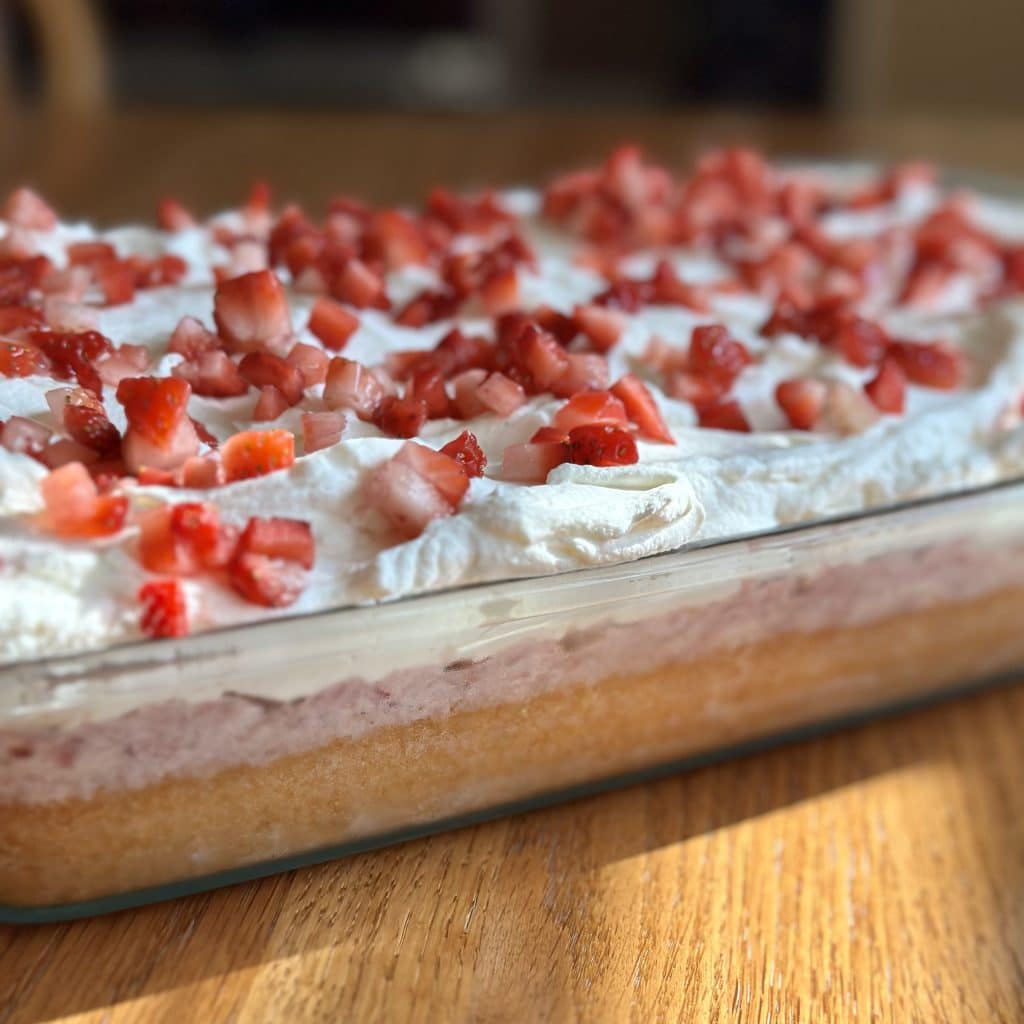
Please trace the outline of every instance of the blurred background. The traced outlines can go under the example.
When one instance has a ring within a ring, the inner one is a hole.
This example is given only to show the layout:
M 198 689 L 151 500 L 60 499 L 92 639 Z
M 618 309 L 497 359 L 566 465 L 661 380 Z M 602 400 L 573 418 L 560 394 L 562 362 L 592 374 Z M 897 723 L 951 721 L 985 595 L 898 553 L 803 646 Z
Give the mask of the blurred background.
M 1019 0 L 668 0 L 315 0 L 0 0 L 1 94 L 11 101 L 74 110 L 139 106 L 470 111 L 542 107 L 546 109 L 656 109 L 700 106 L 857 111 L 1020 109 L 1024 102 L 1017 71 L 1024 34 L 1024 4 Z

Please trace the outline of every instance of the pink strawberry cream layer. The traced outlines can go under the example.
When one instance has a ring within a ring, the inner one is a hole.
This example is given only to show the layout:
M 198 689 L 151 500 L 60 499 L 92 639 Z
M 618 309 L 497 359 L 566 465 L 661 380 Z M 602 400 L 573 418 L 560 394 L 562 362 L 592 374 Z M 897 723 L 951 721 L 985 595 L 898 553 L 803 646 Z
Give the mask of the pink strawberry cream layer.
M 53 221 L 24 194 L 11 198 L 0 230 L 0 303 L 10 278 L 15 298 L 0 313 L 0 661 L 14 661 L 351 604 L 363 604 L 475 582 L 568 571 L 1009 478 L 1024 472 L 1024 301 L 1024 205 L 939 189 L 921 169 L 777 169 L 740 150 L 713 155 L 678 179 L 622 149 L 601 169 L 566 176 L 541 193 L 522 191 L 472 202 L 436 192 L 422 212 L 373 211 L 340 198 L 321 225 L 257 195 L 243 208 L 198 224 L 173 202 L 161 205 L 163 230 L 135 227 L 107 231 Z M 199 502 L 219 523 L 214 554 L 202 554 L 191 532 L 187 558 L 146 557 L 139 533 L 161 507 Z M 167 431 L 128 384 L 141 378 L 190 383 Z M 88 366 L 63 362 L 56 336 L 90 330 L 108 340 L 92 392 Z M 102 747 L 117 738 L 97 733 L 84 741 L 80 779 L 86 790 L 104 780 Z M 735 599 L 729 620 L 758 621 L 773 598 L 754 588 Z M 287 554 L 277 520 L 300 521 L 316 553 Z M 359 694 L 369 724 L 403 682 L 396 678 Z M 262 716 L 266 709 L 228 701 L 203 712 L 214 717 Z M 653 649 L 664 641 L 653 622 L 650 636 L 630 634 L 622 651 Z M 473 683 L 471 668 L 423 684 L 454 691 Z M 3 770 L 20 794 L 32 790 L 32 766 L 11 774 Z M 70 513 L 62 495 L 95 486 Z M 540 670 L 526 657 L 522 686 L 535 686 Z M 79 243 L 108 244 L 93 262 Z M 272 431 L 257 451 L 247 431 Z M 585 659 L 585 647 L 558 656 Z

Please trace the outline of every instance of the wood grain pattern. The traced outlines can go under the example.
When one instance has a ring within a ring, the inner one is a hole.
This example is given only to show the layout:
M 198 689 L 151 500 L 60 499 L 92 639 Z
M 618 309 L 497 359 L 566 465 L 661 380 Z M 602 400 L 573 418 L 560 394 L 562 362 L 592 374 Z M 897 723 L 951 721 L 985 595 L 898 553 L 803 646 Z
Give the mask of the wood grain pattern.
M 0 929 L 0 1022 L 359 1021 L 871 1021 L 899 1023 L 1024 1021 L 1024 684 L 677 777 L 173 903 L 67 925 Z M 782 150 L 924 152 L 997 171 L 1024 173 L 1024 136 L 1013 122 L 850 124 L 803 120 L 696 119 L 568 120 L 520 117 L 501 122 L 357 118 L 201 117 L 137 114 L 100 122 L 23 122 L 12 129 L 20 144 L 0 155 L 2 181 L 33 179 L 70 212 L 97 211 L 106 218 L 144 213 L 153 195 L 172 188 L 207 208 L 225 202 L 240 190 L 238 167 L 257 167 L 312 204 L 336 187 L 369 191 L 383 199 L 418 192 L 426 180 L 524 179 L 598 150 L 628 131 L 670 156 L 690 151 L 699 139 L 748 136 Z M 417 158 L 399 158 L 410 144 Z

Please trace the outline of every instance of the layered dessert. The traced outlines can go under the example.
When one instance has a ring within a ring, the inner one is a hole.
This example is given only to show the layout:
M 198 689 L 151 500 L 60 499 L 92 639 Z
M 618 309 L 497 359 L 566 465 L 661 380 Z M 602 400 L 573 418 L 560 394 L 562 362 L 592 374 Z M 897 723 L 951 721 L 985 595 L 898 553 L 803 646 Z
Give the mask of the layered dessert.
M 63 222 L 40 196 L 21 188 L 7 199 L 0 237 L 0 600 L 0 683 L 28 695 L 0 706 L 0 902 L 52 904 L 151 886 L 447 817 L 1024 664 L 1024 525 L 1005 489 L 944 520 L 941 506 L 890 521 L 889 534 L 864 544 L 855 524 L 767 539 L 744 559 L 712 543 L 1012 480 L 1024 471 L 1024 206 L 940 185 L 927 166 L 781 168 L 744 149 L 717 151 L 677 176 L 624 146 L 599 168 L 565 174 L 543 189 L 460 195 L 436 188 L 419 209 L 379 209 L 339 196 L 320 220 L 255 186 L 242 207 L 201 222 L 173 198 L 159 203 L 158 227 L 105 229 Z M 288 657 L 227 672 L 210 665 L 255 632 L 229 628 L 262 621 Z M 561 586 L 569 598 L 543 614 L 514 612 L 523 595 Z M 642 559 L 688 548 L 667 577 Z M 500 590 L 465 586 L 525 578 Z

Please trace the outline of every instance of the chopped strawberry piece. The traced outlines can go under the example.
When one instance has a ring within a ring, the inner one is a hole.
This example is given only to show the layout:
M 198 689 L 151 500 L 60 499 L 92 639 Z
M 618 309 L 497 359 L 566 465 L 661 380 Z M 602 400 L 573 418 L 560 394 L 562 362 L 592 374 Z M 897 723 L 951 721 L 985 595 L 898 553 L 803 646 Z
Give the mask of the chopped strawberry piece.
M 908 276 L 899 300 L 901 303 L 924 309 L 934 308 L 945 295 L 956 272 L 953 268 L 939 263 L 923 263 L 914 267 Z
M 35 375 L 50 376 L 54 370 L 47 358 L 38 348 L 30 344 L 0 339 L 0 374 L 9 377 L 23 377 Z
M 538 444 L 551 442 L 562 443 L 567 443 L 569 438 L 567 433 L 555 427 L 549 426 L 542 426 L 536 430 L 529 440 L 533 444 Z
M 904 409 L 906 393 L 906 376 L 896 359 L 889 357 L 884 359 L 876 376 L 864 385 L 865 392 L 877 408 L 886 414 L 901 414 Z
M 648 388 L 639 378 L 632 374 L 626 374 L 611 389 L 611 393 L 623 403 L 629 420 L 636 425 L 640 435 L 650 440 L 674 444 L 674 439 L 666 424 L 656 403 Z
M 251 517 L 238 541 L 238 552 L 256 554 L 297 563 L 306 569 L 312 569 L 315 557 L 314 541 L 310 524 L 303 520 L 276 517 L 272 518 Z
M 189 267 L 183 258 L 171 253 L 166 253 L 152 260 L 139 256 L 129 256 L 126 261 L 134 268 L 136 287 L 145 289 L 178 284 L 187 273 Z
M 188 359 L 195 359 L 203 353 L 215 350 L 220 347 L 219 339 L 198 320 L 190 316 L 184 316 L 177 324 L 168 342 L 167 351 L 171 353 L 179 354 Z
M 170 437 L 179 423 L 186 418 L 186 411 L 191 389 L 186 381 L 173 378 L 136 377 L 123 379 L 116 390 L 117 400 L 123 405 L 130 429 L 136 430 L 148 440 L 158 445 L 165 443 Z
M 494 352 L 492 344 L 483 338 L 464 335 L 458 328 L 454 328 L 443 336 L 436 346 L 433 353 L 439 367 L 445 376 L 450 377 L 467 369 L 492 369 Z
M 51 436 L 51 430 L 39 423 L 26 417 L 14 415 L 0 426 L 0 446 L 14 453 L 21 453 L 35 457 L 39 456 L 45 448 Z
M 491 316 L 496 316 L 516 309 L 519 304 L 519 286 L 517 273 L 515 267 L 511 267 L 493 274 L 485 280 L 481 286 L 480 295 L 485 311 Z
M 463 419 L 470 419 L 490 411 L 478 395 L 479 386 L 486 380 L 488 373 L 483 369 L 470 369 L 456 375 L 452 380 L 453 397 L 452 402 L 459 417 Z
M 427 418 L 426 403 L 421 399 L 413 396 L 399 397 L 395 395 L 387 395 L 382 400 L 374 416 L 373 422 L 386 434 L 396 437 L 410 438 L 416 436 Z
M 128 512 L 128 499 L 122 495 L 99 495 L 95 484 L 85 466 L 79 462 L 69 462 L 47 474 L 40 485 L 45 510 L 41 518 L 41 524 L 64 538 L 91 539 L 117 534 L 123 528 Z
M 306 455 L 332 446 L 340 441 L 346 424 L 346 417 L 342 413 L 331 411 L 303 413 L 302 418 L 303 450 Z
M 94 365 L 104 385 L 115 387 L 126 377 L 138 376 L 146 371 L 149 365 L 149 356 L 145 347 L 125 344 L 109 354 L 98 358 Z
M 401 461 L 396 457 L 380 465 L 368 476 L 363 492 L 367 503 L 381 514 L 395 532 L 406 540 L 418 537 L 433 519 L 452 515 L 453 506 L 431 482 L 406 461 Z
M 240 376 L 252 386 L 260 388 L 273 386 L 283 395 L 289 405 L 295 405 L 302 399 L 305 385 L 303 375 L 297 367 L 279 356 L 264 352 L 249 352 L 242 359 L 238 367 Z
M 844 381 L 831 381 L 828 386 L 824 419 L 829 428 L 843 435 L 858 434 L 868 429 L 880 419 L 880 412 L 864 391 Z
M 941 342 L 892 341 L 889 350 L 890 354 L 903 371 L 909 381 L 931 388 L 946 390 L 956 389 L 964 383 L 967 371 L 967 361 L 964 353 Z
M 372 420 L 385 397 L 385 391 L 378 378 L 360 363 L 340 356 L 331 359 L 327 372 L 323 395 L 324 402 L 329 409 L 350 408 L 363 420 Z
M 294 462 L 294 434 L 282 428 L 262 431 L 244 431 L 233 435 L 224 442 L 220 449 L 227 482 L 231 482 L 267 474 L 290 467 Z
M 122 305 L 131 302 L 135 295 L 136 283 L 134 270 L 128 263 L 116 260 L 112 260 L 96 265 L 95 274 L 98 285 L 103 293 L 106 305 L 111 306 Z
M 232 547 L 234 538 L 222 526 L 216 506 L 203 502 L 187 502 L 174 505 L 163 505 L 144 513 L 139 520 L 140 530 L 138 552 L 139 561 L 148 571 L 175 576 L 192 575 L 205 569 L 216 568 L 224 565 L 230 556 L 230 551 L 225 551 L 224 536 L 228 537 Z
M 696 373 L 706 373 L 719 379 L 729 387 L 742 370 L 752 362 L 752 358 L 744 345 L 733 337 L 724 325 L 714 324 L 695 327 L 692 332 L 688 359 L 689 368 Z
M 218 457 L 214 455 L 194 456 L 185 460 L 180 469 L 181 486 L 191 489 L 209 489 L 223 485 L 225 481 L 223 469 Z M 142 478 L 140 474 L 140 483 Z
M 717 404 L 728 391 L 728 384 L 724 384 L 719 377 L 704 373 L 693 373 L 686 371 L 674 371 L 669 374 L 666 384 L 666 393 L 679 400 L 689 402 L 697 408 Z
M 174 197 L 166 196 L 159 200 L 157 210 L 157 222 L 162 231 L 179 232 L 196 226 L 196 220 L 193 214 Z
M 73 462 L 80 462 L 89 469 L 100 461 L 99 455 L 94 451 L 69 438 L 62 438 L 50 443 L 38 456 L 38 460 L 50 469 L 56 469 Z
M 633 464 L 638 461 L 636 442 L 628 431 L 610 424 L 596 424 L 592 423 L 574 427 L 569 432 L 569 461 L 578 464 L 597 466 L 611 466 Z
M 179 580 L 154 580 L 143 584 L 138 593 L 138 600 L 142 608 L 140 619 L 140 629 L 146 635 L 152 638 L 168 638 L 185 636 L 189 633 L 188 610 L 184 590 Z
M 427 364 L 414 371 L 409 382 L 406 395 L 423 400 L 426 406 L 428 418 L 432 419 L 445 418 L 453 414 L 452 405 L 441 372 L 436 366 Z
M 800 430 L 812 430 L 820 420 L 827 395 L 827 386 L 824 382 L 810 378 L 797 378 L 781 382 L 777 387 L 775 393 L 776 400 L 792 426 Z
M 865 367 L 878 365 L 885 356 L 888 346 L 888 338 L 884 330 L 880 325 L 860 317 L 854 318 L 840 326 L 833 342 L 845 359 L 854 366 Z
M 394 458 L 397 462 L 408 465 L 433 486 L 452 509 L 457 509 L 469 488 L 469 475 L 466 468 L 462 463 L 446 454 L 409 440 L 399 451 Z
M 48 294 L 43 303 L 43 311 L 46 322 L 53 331 L 65 333 L 86 333 L 94 331 L 98 323 L 96 308 L 67 298 Z
M 14 190 L 8 197 L 3 209 L 3 217 L 11 224 L 21 228 L 40 231 L 49 231 L 57 226 L 58 220 L 56 213 L 37 193 L 25 186 Z
M 109 339 L 95 331 L 74 332 L 70 331 L 48 331 L 35 330 L 29 336 L 31 342 L 40 349 L 52 364 L 55 375 L 64 379 L 74 378 L 83 387 L 99 395 L 102 391 L 102 382 L 95 364 L 99 357 L 109 355 L 114 349 Z
M 559 380 L 569 367 L 568 355 L 554 337 L 540 330 L 532 324 L 527 324 L 517 336 L 510 354 L 513 366 L 524 372 L 535 390 L 542 391 L 548 390 Z
M 32 307 L 13 305 L 15 306 L 0 307 L 0 336 L 23 328 L 32 328 L 45 325 L 41 311 Z
M 360 325 L 359 318 L 334 301 L 325 297 L 321 297 L 316 300 L 311 311 L 307 327 L 321 342 L 325 348 L 335 351 L 342 350 L 350 338 L 358 329 Z
M 100 241 L 83 241 L 68 244 L 66 251 L 69 264 L 73 266 L 92 266 L 117 260 L 117 253 L 115 247 L 109 243 Z
M 48 402 L 51 395 L 55 396 L 58 409 L 54 411 L 63 429 L 72 439 L 104 456 L 110 456 L 118 451 L 121 441 L 120 434 L 108 418 L 102 400 L 83 388 L 61 388 L 47 393 Z
M 265 385 L 260 389 L 260 393 L 253 410 L 252 417 L 253 422 L 268 422 L 276 419 L 290 408 L 290 404 L 285 396 L 274 385 Z
M 270 270 L 260 270 L 221 282 L 217 287 L 214 298 L 214 318 L 219 336 L 236 351 L 278 351 L 287 346 L 292 334 L 291 317 L 284 288 L 275 273 Z
M 659 304 L 678 305 L 688 308 L 696 312 L 705 314 L 712 311 L 706 289 L 682 281 L 671 263 L 666 260 L 660 260 L 657 265 L 651 281 L 652 293 L 652 301 Z
M 625 427 L 628 422 L 626 407 L 620 398 L 606 391 L 582 393 L 573 397 L 556 413 L 553 424 L 558 429 L 568 433 L 577 426 L 592 424 L 607 424 Z
M 626 327 L 626 321 L 622 315 L 610 309 L 595 305 L 583 305 L 575 307 L 574 318 L 579 329 L 599 352 L 605 352 L 612 348 L 619 340 Z
M 370 219 L 363 236 L 364 255 L 369 259 L 382 262 L 388 270 L 393 270 L 412 264 L 426 264 L 429 258 L 429 250 L 417 225 L 409 216 L 398 210 L 390 209 L 377 212 Z
M 229 580 L 233 589 L 248 602 L 268 607 L 286 607 L 294 603 L 304 590 L 307 578 L 305 570 L 298 563 L 249 552 L 244 552 L 233 559 L 229 566 Z
M 425 291 L 414 297 L 395 316 L 395 322 L 405 327 L 418 327 L 454 316 L 461 301 L 459 295 L 446 291 Z
M 26 302 L 32 294 L 40 289 L 43 282 L 52 269 L 52 264 L 47 257 L 39 255 L 23 258 L 15 258 L 9 257 L 0 259 L 0 307 Z
M 571 397 L 582 392 L 593 390 L 607 390 L 609 383 L 609 367 L 605 357 L 596 353 L 567 353 L 568 365 L 564 371 L 550 386 L 550 390 L 559 397 Z
M 577 323 L 573 317 L 560 312 L 548 306 L 540 306 L 532 312 L 533 319 L 542 330 L 554 336 L 561 345 L 568 345 L 578 333 Z
M 439 451 L 462 465 L 469 477 L 481 477 L 487 464 L 487 459 L 474 434 L 468 431 L 463 431 L 460 435 L 442 447 Z
M 213 398 L 235 397 L 247 393 L 249 386 L 239 373 L 238 367 L 227 354 L 220 350 L 203 351 L 196 357 L 185 361 L 172 369 L 173 376 L 188 382 L 196 395 Z
M 567 441 L 551 441 L 513 445 L 505 448 L 503 455 L 501 477 L 505 480 L 522 483 L 545 483 L 551 470 L 569 460 L 569 445 Z
M 287 362 L 297 368 L 302 376 L 304 387 L 308 388 L 325 382 L 330 358 L 321 348 L 298 341 L 292 348 L 287 357 Z
M 476 394 L 480 402 L 490 411 L 502 417 L 508 417 L 526 401 L 526 393 L 520 385 L 503 374 L 497 371 L 492 373 L 478 386 Z
M 360 309 L 373 307 L 387 309 L 389 304 L 386 296 L 384 280 L 364 263 L 357 259 L 351 259 L 345 265 L 339 274 L 333 291 L 338 298 Z
M 137 469 L 137 480 L 140 485 L 147 486 L 157 486 L 172 487 L 177 486 L 178 480 L 175 472 L 155 468 L 150 466 L 142 465 Z
M 729 400 L 698 407 L 698 420 L 701 427 L 739 432 L 750 432 L 751 427 L 738 402 L 733 400 Z

